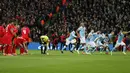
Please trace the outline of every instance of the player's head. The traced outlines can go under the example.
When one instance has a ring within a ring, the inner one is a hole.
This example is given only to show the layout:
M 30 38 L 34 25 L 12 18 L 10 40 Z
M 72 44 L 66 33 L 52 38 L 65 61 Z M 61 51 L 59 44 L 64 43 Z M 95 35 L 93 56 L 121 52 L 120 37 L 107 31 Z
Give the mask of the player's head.
M 92 28 L 91 33 L 94 33 L 94 30 Z
M 14 22 L 10 21 L 9 24 L 14 25 Z
M 101 31 L 97 31 L 97 34 L 101 34 Z
M 84 27 L 84 23 L 80 23 L 80 26 Z
M 106 37 L 108 37 L 108 34 L 105 34 Z
M 111 34 L 114 35 L 114 31 L 111 31 Z

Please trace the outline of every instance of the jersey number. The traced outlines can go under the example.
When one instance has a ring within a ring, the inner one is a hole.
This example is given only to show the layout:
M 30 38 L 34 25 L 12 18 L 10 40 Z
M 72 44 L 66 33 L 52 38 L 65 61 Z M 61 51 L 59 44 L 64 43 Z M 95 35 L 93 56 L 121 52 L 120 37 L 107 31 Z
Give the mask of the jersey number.
M 23 34 L 26 34 L 26 30 L 23 30 Z

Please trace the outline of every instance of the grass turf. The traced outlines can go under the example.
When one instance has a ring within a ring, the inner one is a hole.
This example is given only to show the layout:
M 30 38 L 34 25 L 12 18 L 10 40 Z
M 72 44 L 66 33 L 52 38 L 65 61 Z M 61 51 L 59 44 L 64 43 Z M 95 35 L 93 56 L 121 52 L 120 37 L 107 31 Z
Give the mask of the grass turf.
M 78 55 L 76 52 L 73 54 L 69 52 L 65 51 L 64 54 L 61 54 L 60 51 L 49 51 L 50 55 L 42 55 L 41 56 L 40 51 L 33 51 L 31 50 L 29 55 L 19 56 L 21 55 L 15 56 L 4 56 L 0 55 L 0 73 L 130 73 L 129 69 L 130 65 L 130 53 L 128 52 L 127 51 L 127 55 L 124 55 L 120 52 L 114 52 L 113 56 L 110 55 L 100 54 L 97 52 L 93 55 L 81 55 L 83 54 Z

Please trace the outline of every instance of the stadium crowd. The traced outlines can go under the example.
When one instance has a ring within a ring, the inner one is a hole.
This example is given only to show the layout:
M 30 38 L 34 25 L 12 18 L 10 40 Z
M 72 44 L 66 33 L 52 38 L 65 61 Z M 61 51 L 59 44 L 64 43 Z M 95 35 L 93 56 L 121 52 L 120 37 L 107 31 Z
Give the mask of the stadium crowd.
M 84 22 L 87 29 L 87 33 L 89 33 L 91 29 L 95 29 L 93 30 L 97 31 L 99 30 L 105 33 L 110 33 L 111 30 L 116 32 L 116 28 L 119 27 L 121 27 L 123 31 L 129 31 L 130 23 L 130 7 L 130 1 L 128 0 L 4 0 L 0 1 L 0 24 L 4 24 L 4 26 L 10 22 L 10 20 L 15 22 L 18 25 L 22 26 L 26 25 L 30 28 L 31 34 L 30 34 L 33 41 L 39 41 L 39 38 L 42 33 L 47 31 L 51 39 L 53 44 L 56 45 L 62 37 L 65 39 L 72 28 L 78 28 L 80 23 L 83 22 Z M 41 18 L 42 18 L 46 21 L 43 27 L 39 20 Z M 52 18 L 49 18 L 46 16 L 52 12 L 53 13 L 52 16 Z M 60 8 L 58 12 L 57 11 L 57 14 L 55 10 L 57 6 L 60 6 Z M 62 3 L 65 1 L 67 1 L 65 5 Z
M 89 30 L 93 28 L 96 30 L 115 30 L 116 28 L 116 26 L 121 26 L 124 31 L 129 30 L 130 24 L 130 18 L 129 13 L 130 15 L 130 8 L 129 10 L 130 5 L 130 1 L 128 0 L 69 0 L 71 1 L 69 5 L 68 4 L 66 8 L 64 11 L 60 12 L 59 13 L 57 17 L 54 17 L 50 20 L 51 22 L 50 30 L 57 31 L 55 32 L 59 33 L 64 30 L 60 30 L 62 29 L 66 30 L 65 26 L 69 28 L 79 26 L 80 21 L 81 22 L 85 22 L 86 24 L 87 29 Z M 60 5 L 61 1 L 55 0 L 18 0 L 14 1 L 10 0 L 2 0 L 0 3 L 0 22 L 1 24 L 5 22 L 8 23 L 9 20 L 16 17 L 20 19 L 23 23 L 25 25 L 30 25 L 30 27 L 34 27 L 31 29 L 33 34 L 37 36 L 33 36 L 33 38 L 36 38 L 38 36 L 37 33 L 41 33 L 38 26 L 37 20 L 42 16 L 44 17 L 45 15 L 50 13 L 51 12 L 55 9 L 56 5 Z M 66 21 L 66 25 L 64 25 L 64 21 Z M 62 28 L 60 29 L 56 30 L 58 29 L 56 28 Z M 64 17 L 66 18 L 64 20 L 63 16 Z M 64 12 L 64 16 L 63 15 Z

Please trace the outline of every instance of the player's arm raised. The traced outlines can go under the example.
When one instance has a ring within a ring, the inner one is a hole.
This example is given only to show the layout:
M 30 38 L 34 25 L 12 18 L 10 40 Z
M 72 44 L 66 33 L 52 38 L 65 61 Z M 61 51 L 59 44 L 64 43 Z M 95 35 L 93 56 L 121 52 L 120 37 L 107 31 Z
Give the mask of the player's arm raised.
M 130 31 L 127 32 L 125 31 L 121 33 L 126 34 L 130 33 Z

